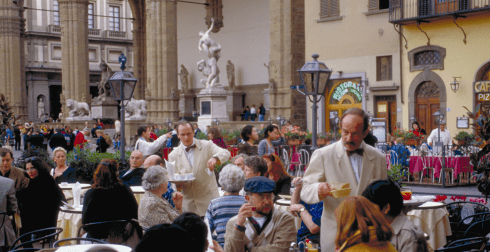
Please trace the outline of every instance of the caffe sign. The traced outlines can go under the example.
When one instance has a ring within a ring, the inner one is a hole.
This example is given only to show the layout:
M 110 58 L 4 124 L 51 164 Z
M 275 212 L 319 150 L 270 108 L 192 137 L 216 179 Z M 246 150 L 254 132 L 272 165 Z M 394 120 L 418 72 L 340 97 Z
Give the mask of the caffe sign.
M 490 81 L 477 81 L 479 82 L 474 82 L 475 93 L 490 92 Z

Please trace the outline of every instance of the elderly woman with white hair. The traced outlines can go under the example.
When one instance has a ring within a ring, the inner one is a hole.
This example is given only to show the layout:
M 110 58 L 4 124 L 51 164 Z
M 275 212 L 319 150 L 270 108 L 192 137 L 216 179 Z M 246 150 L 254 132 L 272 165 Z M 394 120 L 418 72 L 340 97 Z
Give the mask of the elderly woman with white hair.
M 246 202 L 244 196 L 240 196 L 239 193 L 245 183 L 245 175 L 241 168 L 232 164 L 227 164 L 222 170 L 219 175 L 219 183 L 225 192 L 223 196 L 211 200 L 207 211 L 205 215 L 205 221 L 207 221 L 210 227 L 211 233 L 216 230 L 217 236 L 217 242 L 222 246 L 224 246 L 225 241 L 224 237 L 228 220 L 237 215 L 241 206 Z
M 173 201 L 177 207 L 173 208 L 168 201 L 161 196 L 167 191 L 167 173 L 164 167 L 158 166 L 152 166 L 147 169 L 142 178 L 142 188 L 146 191 L 142 197 L 139 205 L 138 214 L 138 220 L 140 224 L 144 229 L 148 229 L 153 226 L 159 224 L 171 224 L 182 212 L 182 206 L 183 196 L 179 193 L 175 193 L 173 197 Z

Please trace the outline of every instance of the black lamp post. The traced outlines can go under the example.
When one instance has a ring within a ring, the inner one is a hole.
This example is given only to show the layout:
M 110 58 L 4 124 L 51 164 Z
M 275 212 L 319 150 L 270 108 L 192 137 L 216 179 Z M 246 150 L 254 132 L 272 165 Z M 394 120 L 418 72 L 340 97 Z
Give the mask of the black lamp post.
M 317 61 L 319 54 L 312 54 L 313 61 L 308 62 L 298 71 L 301 79 L 301 85 L 290 87 L 293 89 L 297 89 L 297 91 L 308 97 L 308 98 L 312 104 L 312 116 L 313 120 L 312 131 L 312 146 L 311 148 L 312 152 L 317 149 L 317 112 L 318 106 L 317 104 L 325 94 L 327 88 L 327 84 L 332 72 L 326 65 L 325 63 Z M 319 100 L 316 96 L 320 96 Z M 299 89 L 304 89 L 304 92 Z
M 122 165 L 125 167 L 126 166 L 125 153 L 125 106 L 124 102 L 125 100 L 129 101 L 132 97 L 136 85 L 137 79 L 129 72 L 124 72 L 125 68 L 126 58 L 123 53 L 119 58 L 120 67 L 121 71 L 114 73 L 112 77 L 109 80 L 110 87 L 115 100 L 120 102 L 121 107 L 120 111 L 121 125 L 121 139 L 122 139 L 120 147 Z

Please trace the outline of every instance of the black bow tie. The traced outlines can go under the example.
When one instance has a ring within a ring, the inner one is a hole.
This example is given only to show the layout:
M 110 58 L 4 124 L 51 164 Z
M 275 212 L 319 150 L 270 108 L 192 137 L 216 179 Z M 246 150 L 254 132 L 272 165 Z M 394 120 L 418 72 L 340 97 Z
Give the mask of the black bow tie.
M 185 147 L 185 151 L 188 152 L 190 152 L 188 151 L 192 149 L 197 147 L 196 146 L 195 144 L 188 147 Z
M 355 153 L 361 156 L 363 155 L 363 149 L 357 149 L 353 151 L 347 151 L 347 155 L 350 156 Z

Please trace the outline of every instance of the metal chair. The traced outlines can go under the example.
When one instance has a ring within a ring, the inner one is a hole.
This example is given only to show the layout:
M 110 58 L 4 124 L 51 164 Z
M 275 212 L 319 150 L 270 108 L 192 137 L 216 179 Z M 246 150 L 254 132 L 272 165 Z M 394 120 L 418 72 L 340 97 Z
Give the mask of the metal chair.
M 13 242 L 13 246 L 10 250 L 15 250 L 26 245 L 32 245 L 32 244 L 37 242 L 41 242 L 42 246 L 43 249 L 45 245 L 47 243 L 49 243 L 49 247 L 51 247 L 52 243 L 51 245 L 52 240 L 58 240 L 59 235 L 63 230 L 62 228 L 54 227 L 51 228 L 48 228 L 32 231 L 24 234 L 20 236 Z M 14 245 L 18 242 L 25 237 L 31 237 L 31 240 L 20 244 L 16 246 Z M 46 235 L 46 233 L 49 233 L 49 234 Z
M 60 243 L 65 242 L 76 241 L 77 246 L 82 241 L 91 242 L 91 244 L 111 244 L 105 241 L 91 238 L 77 237 L 75 238 L 67 238 L 56 241 L 53 245 L 53 249 L 54 248 L 60 247 Z
M 137 220 L 112 220 L 114 221 L 109 221 L 89 223 L 81 225 L 78 230 L 77 237 L 81 237 L 82 233 L 82 229 L 86 230 L 93 229 L 91 230 L 103 229 L 107 229 L 108 233 L 103 236 L 108 235 L 104 238 L 110 237 L 108 236 L 120 237 L 124 240 L 128 240 L 134 233 L 135 230 L 140 240 L 143 235 L 142 229 Z M 130 223 L 132 226 L 128 226 Z
M 433 252 L 452 252 L 473 251 L 483 251 L 486 245 L 487 245 L 488 237 L 473 237 L 475 238 L 470 238 L 462 239 L 451 242 L 442 248 L 437 249 Z
M 458 225 L 461 226 L 460 222 L 464 219 L 466 219 L 466 225 L 470 224 L 467 217 L 471 217 L 472 215 L 479 214 L 488 213 L 490 212 L 489 208 L 482 204 L 474 202 L 468 202 L 463 201 L 459 202 L 453 202 L 445 205 L 448 212 L 451 229 L 455 231 L 458 230 Z
M 433 167 L 429 167 L 428 164 L 430 160 L 429 159 L 424 152 L 423 154 L 422 152 L 421 158 L 423 165 L 422 173 L 421 174 L 420 182 L 421 184 L 424 177 L 424 172 L 426 169 L 429 170 L 428 173 L 429 176 L 430 174 L 430 170 L 432 170 L 432 183 L 434 183 L 434 178 L 435 168 Z
M 439 178 L 439 182 L 437 183 L 441 184 L 441 179 L 443 171 L 444 169 L 447 172 L 449 172 L 449 174 L 451 177 L 451 184 L 454 184 L 454 168 L 446 167 L 442 167 L 442 157 L 438 157 L 438 158 L 441 163 L 441 168 Z
M 303 176 L 306 169 L 310 161 L 310 155 L 308 151 L 304 149 L 302 149 L 298 151 L 300 163 L 299 168 L 299 170 L 296 175 L 297 176 Z

